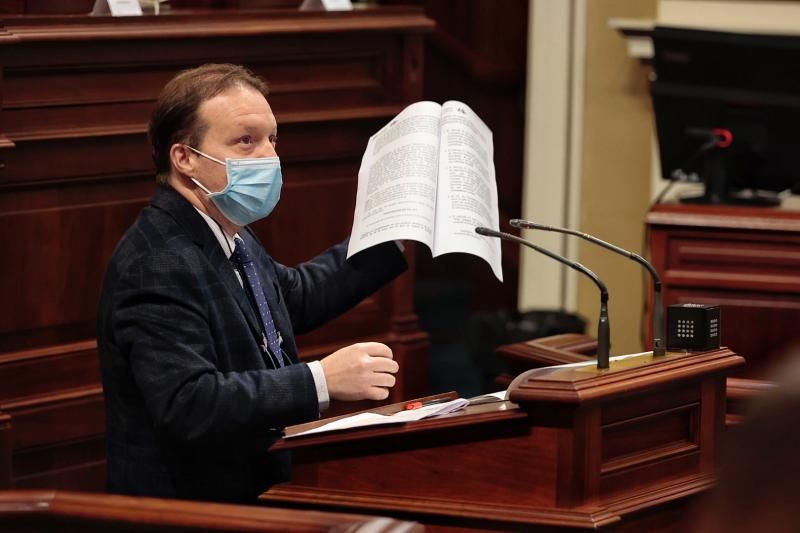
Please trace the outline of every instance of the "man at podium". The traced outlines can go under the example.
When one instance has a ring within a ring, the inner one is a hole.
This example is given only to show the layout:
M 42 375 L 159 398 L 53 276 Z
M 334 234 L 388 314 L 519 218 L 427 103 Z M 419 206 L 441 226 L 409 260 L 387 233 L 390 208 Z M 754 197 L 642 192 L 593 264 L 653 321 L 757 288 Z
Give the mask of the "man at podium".
M 308 331 L 342 313 L 404 271 L 407 263 L 395 243 L 385 243 L 346 261 L 346 243 L 335 245 L 317 257 L 292 269 L 274 261 L 247 225 L 268 216 L 280 198 L 282 175 L 277 152 L 277 123 L 269 105 L 265 83 L 243 67 L 231 65 L 206 65 L 177 74 L 162 91 L 151 119 L 149 134 L 159 184 L 150 205 L 144 209 L 117 246 L 106 273 L 98 310 L 98 339 L 107 415 L 108 487 L 110 492 L 161 497 L 253 503 L 259 493 L 288 475 L 289 457 L 266 452 L 284 426 L 317 419 L 330 400 L 385 399 L 398 368 L 387 345 L 367 342 L 343 348 L 317 362 L 299 363 L 294 333 Z

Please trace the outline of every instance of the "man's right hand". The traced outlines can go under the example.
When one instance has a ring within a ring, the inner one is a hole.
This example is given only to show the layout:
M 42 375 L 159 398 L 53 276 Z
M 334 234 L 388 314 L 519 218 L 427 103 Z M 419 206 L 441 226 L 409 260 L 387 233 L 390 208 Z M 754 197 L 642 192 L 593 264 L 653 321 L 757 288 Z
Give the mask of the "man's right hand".
M 329 394 L 332 399 L 351 401 L 366 399 L 375 400 L 382 400 L 388 398 L 389 390 L 395 383 L 394 375 L 399 369 L 398 363 L 394 361 L 391 349 L 384 344 L 373 342 L 364 342 L 345 347 L 324 358 L 320 361 L 326 380 Z

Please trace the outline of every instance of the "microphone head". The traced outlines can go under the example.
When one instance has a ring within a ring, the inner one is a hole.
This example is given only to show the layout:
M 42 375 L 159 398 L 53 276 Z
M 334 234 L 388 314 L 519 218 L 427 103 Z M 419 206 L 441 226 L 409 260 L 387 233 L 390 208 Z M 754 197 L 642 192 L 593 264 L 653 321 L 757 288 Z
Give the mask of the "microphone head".
M 536 229 L 549 230 L 552 229 L 548 226 L 534 222 L 522 219 L 512 219 L 508 222 L 511 226 L 519 229 Z
M 492 236 L 491 232 L 492 231 L 487 228 L 483 227 L 475 227 L 475 232 L 481 235 L 488 236 Z

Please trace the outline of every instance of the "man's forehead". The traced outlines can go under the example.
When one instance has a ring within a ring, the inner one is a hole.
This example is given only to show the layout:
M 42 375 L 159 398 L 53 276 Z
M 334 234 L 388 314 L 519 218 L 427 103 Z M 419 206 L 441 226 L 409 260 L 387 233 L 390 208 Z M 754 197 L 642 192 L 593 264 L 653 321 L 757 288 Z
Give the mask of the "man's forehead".
M 270 106 L 263 94 L 255 89 L 250 87 L 234 86 L 223 91 L 202 103 L 198 110 L 200 117 L 206 121 L 209 126 L 234 126 L 239 123 L 250 123 L 264 121 L 271 127 L 278 127 Z

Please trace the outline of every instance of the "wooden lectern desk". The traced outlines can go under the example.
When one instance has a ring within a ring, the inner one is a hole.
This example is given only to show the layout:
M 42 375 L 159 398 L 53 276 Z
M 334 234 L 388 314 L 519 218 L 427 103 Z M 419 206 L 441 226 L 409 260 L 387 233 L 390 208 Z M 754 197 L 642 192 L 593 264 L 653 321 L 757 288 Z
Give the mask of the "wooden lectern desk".
M 508 364 L 508 371 L 498 376 L 495 381 L 501 386 L 508 386 L 514 376 L 532 368 L 587 361 L 591 359 L 596 351 L 597 341 L 594 337 L 576 333 L 566 333 L 500 346 L 496 352 L 497 356 Z M 766 392 L 773 389 L 777 386 L 773 381 L 743 378 L 728 377 L 726 381 L 726 425 L 730 426 L 742 423 L 750 406 L 755 399 Z
M 259 498 L 265 504 L 381 514 L 423 522 L 429 531 L 459 530 L 540 531 L 556 528 L 625 531 L 677 530 L 692 497 L 710 487 L 725 416 L 725 375 L 745 361 L 726 348 L 689 355 L 674 353 L 656 359 L 649 352 L 611 363 L 608 370 L 599 370 L 593 365 L 533 369 L 509 387 L 509 401 L 470 406 L 451 415 L 395 426 L 381 426 L 277 441 L 272 450 L 290 450 L 295 454 L 291 481 L 272 487 Z

